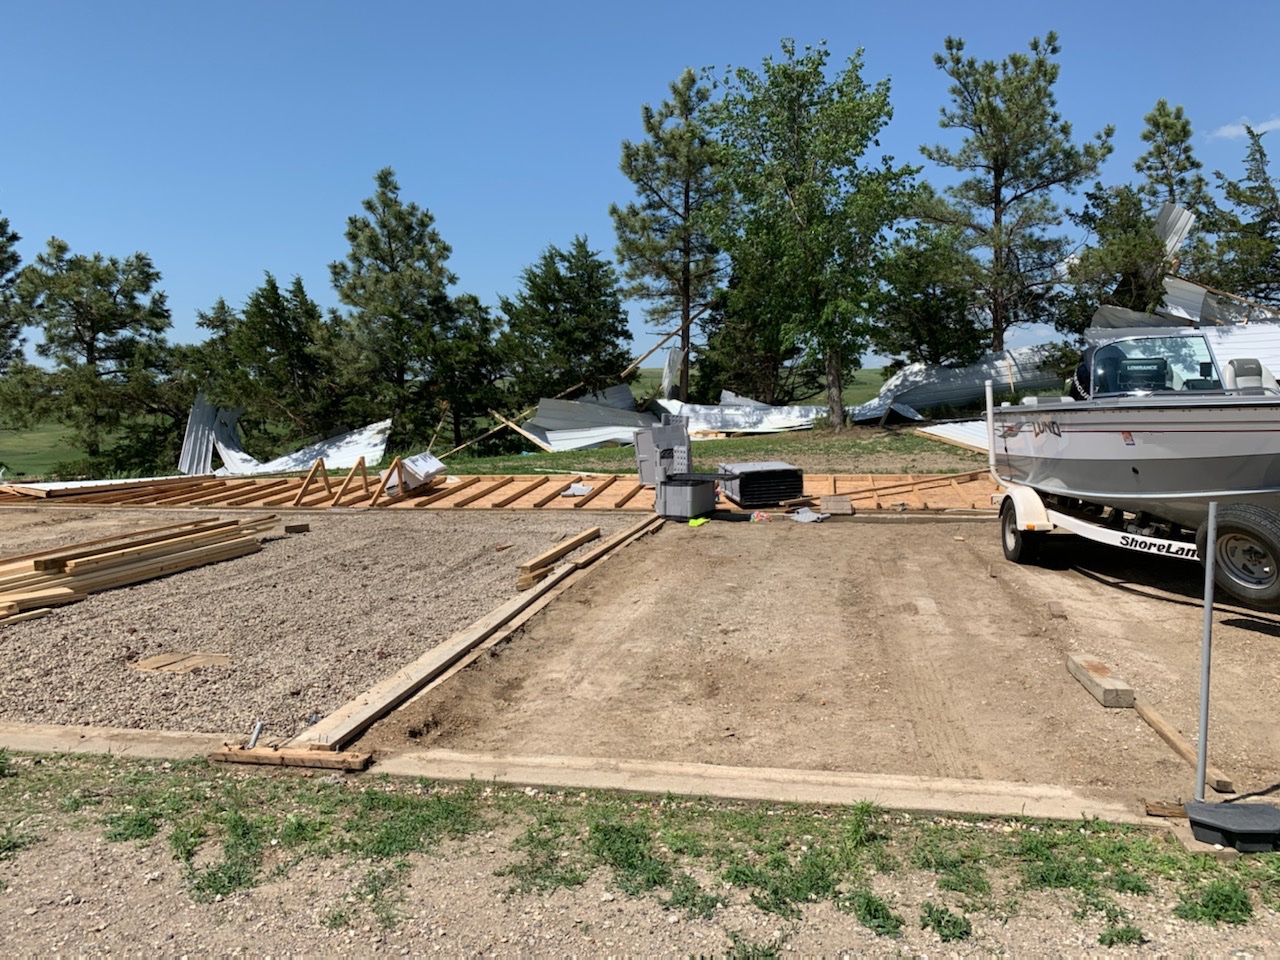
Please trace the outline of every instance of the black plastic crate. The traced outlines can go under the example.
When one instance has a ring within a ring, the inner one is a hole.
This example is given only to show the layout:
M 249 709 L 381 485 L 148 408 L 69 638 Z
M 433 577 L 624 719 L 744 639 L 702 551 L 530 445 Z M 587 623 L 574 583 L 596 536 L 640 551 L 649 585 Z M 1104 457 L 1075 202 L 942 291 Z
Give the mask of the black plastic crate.
M 721 489 L 725 496 L 741 507 L 750 509 L 778 505 L 783 501 L 803 497 L 803 471 L 788 463 L 776 461 L 753 463 L 719 464 Z

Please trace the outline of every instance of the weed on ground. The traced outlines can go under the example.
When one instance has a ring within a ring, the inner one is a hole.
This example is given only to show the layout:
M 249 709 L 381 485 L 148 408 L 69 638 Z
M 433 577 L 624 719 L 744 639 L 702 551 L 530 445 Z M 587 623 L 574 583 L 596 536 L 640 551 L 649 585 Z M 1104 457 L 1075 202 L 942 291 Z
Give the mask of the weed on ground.
M 760 939 L 724 930 L 733 956 L 778 956 L 813 905 L 828 903 L 882 938 L 901 937 L 911 916 L 942 943 L 975 938 L 1017 913 L 1023 896 L 1056 898 L 1102 947 L 1139 946 L 1149 938 L 1130 916 L 1135 897 L 1173 917 L 1203 924 L 1248 924 L 1256 902 L 1272 906 L 1280 897 L 1280 854 L 1267 854 L 1227 861 L 1189 854 L 1166 835 L 1089 820 L 1070 822 L 950 817 L 917 818 L 864 804 L 837 808 L 534 790 L 362 777 L 314 776 L 215 768 L 201 761 L 164 763 L 107 758 L 7 756 L 0 797 L 8 822 L 0 832 L 0 860 L 17 869 L 43 838 L 63 829 L 91 829 L 115 844 L 162 845 L 180 868 L 193 902 L 217 901 L 287 873 L 305 860 L 327 859 L 356 868 L 346 901 L 316 919 L 332 931 L 359 925 L 392 928 L 401 922 L 412 867 L 445 844 L 478 835 L 505 835 L 497 875 L 509 882 L 508 896 L 538 898 L 597 879 L 622 896 L 647 900 L 675 916 L 712 921 L 729 905 L 749 906 L 786 924 L 787 936 Z M 924 902 L 898 903 L 876 891 L 877 879 L 905 870 L 932 881 L 937 890 Z M 454 843 L 451 856 L 468 856 L 465 843 Z

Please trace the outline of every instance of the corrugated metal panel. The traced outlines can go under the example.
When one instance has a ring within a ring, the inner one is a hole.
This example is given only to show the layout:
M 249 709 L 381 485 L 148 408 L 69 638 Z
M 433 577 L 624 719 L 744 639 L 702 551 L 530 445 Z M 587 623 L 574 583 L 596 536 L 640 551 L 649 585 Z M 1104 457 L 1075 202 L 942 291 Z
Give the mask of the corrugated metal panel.
M 205 397 L 202 392 L 198 392 L 189 415 L 178 465 L 180 473 L 190 476 L 202 476 L 212 473 L 212 457 L 214 442 L 214 425 L 217 415 L 217 410 Z
M 521 426 L 529 433 L 539 438 L 555 452 L 570 450 L 589 449 L 613 444 L 626 445 L 633 444 L 636 428 L 621 426 L 605 426 L 558 430 L 547 430 L 529 422 Z
M 649 414 L 624 410 L 593 403 L 545 398 L 539 401 L 537 414 L 524 425 L 532 424 L 547 430 L 570 430 L 601 426 L 626 427 L 633 429 L 651 426 L 657 422 L 657 418 Z
M 986 453 L 988 449 L 988 439 L 986 420 L 971 420 L 936 424 L 915 429 L 917 433 L 955 445 Z
M 918 409 L 946 405 L 957 406 L 981 400 L 984 396 L 986 379 L 994 380 L 999 389 L 1011 388 L 1024 392 L 1032 392 L 1060 386 L 1061 379 L 1054 371 L 1040 368 L 1048 346 L 1038 345 L 1008 350 L 1001 354 L 993 354 L 978 363 L 960 368 L 933 367 L 917 363 L 905 367 L 887 381 L 879 395 Z
M 1165 242 L 1166 256 L 1171 257 L 1181 247 L 1194 224 L 1196 219 L 1194 214 L 1182 207 L 1166 201 L 1157 215 L 1156 231 Z
M 1205 295 L 1205 290 L 1202 286 L 1178 277 L 1166 276 L 1163 281 L 1166 293 L 1159 313 L 1166 316 L 1190 322 L 1199 322 L 1202 314 Z
M 586 395 L 578 398 L 578 402 L 592 403 L 613 408 L 632 411 L 636 409 L 635 398 L 629 386 L 625 384 L 620 384 L 609 387 L 598 393 Z

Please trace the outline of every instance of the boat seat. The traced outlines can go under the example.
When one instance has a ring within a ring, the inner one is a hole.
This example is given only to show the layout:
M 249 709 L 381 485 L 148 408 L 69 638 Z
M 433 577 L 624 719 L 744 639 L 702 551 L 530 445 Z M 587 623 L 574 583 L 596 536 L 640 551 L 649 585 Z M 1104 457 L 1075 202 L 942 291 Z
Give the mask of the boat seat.
M 1229 389 L 1268 389 L 1280 392 L 1280 385 L 1273 374 L 1259 360 L 1252 358 L 1236 358 L 1228 361 L 1223 372 L 1224 376 L 1224 388 Z

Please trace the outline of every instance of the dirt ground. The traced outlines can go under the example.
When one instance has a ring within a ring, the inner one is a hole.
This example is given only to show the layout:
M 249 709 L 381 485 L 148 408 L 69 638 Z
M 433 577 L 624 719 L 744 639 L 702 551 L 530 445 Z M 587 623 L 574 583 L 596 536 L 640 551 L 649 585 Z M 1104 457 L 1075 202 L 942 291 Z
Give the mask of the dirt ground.
M 1198 603 L 1199 567 L 1177 561 L 1140 559 L 1066 538 L 1051 544 L 1047 567 L 1020 567 L 1003 560 L 995 522 L 864 522 L 835 518 L 825 523 L 711 523 L 696 529 L 674 523 L 607 562 L 492 656 L 376 725 L 361 745 L 385 751 L 422 746 L 497 753 L 635 758 L 1060 784 L 1097 797 L 1129 801 L 1191 796 L 1193 772 L 1132 710 L 1104 710 L 1064 669 L 1067 653 L 1084 651 L 1100 658 L 1184 733 L 1195 734 L 1202 611 Z M 1247 791 L 1269 790 L 1280 781 L 1280 724 L 1264 709 L 1280 683 L 1276 655 L 1280 618 L 1224 605 L 1216 614 L 1210 759 Z
M 995 519 L 925 520 L 896 516 L 878 522 L 836 517 L 822 524 L 714 522 L 695 528 L 672 522 L 603 562 L 491 655 L 376 725 L 360 744 L 384 753 L 432 746 L 500 753 L 620 757 L 1049 783 L 1110 800 L 1188 798 L 1192 771 L 1130 710 L 1102 709 L 1064 669 L 1068 651 L 1100 657 L 1183 732 L 1195 733 L 1201 621 L 1199 567 L 1178 561 L 1136 557 L 1064 538 L 1049 545 L 1044 567 L 1018 567 L 1003 560 Z M 514 564 L 598 517 L 545 520 L 517 515 L 427 516 L 403 512 L 311 517 L 312 533 L 270 543 L 262 554 L 93 598 L 47 619 L 1 629 L 4 719 L 222 730 L 282 703 L 279 723 L 296 724 L 303 709 L 331 708 L 502 601 L 513 589 Z M 489 836 L 413 861 L 403 924 L 391 932 L 369 922 L 334 931 L 322 918 L 347 903 L 367 864 L 320 861 L 214 904 L 193 904 L 166 843 L 108 844 L 92 830 L 52 837 L 0 866 L 0 931 L 19 952 L 289 953 L 658 954 L 724 953 L 734 932 L 762 944 L 788 933 L 787 948 L 806 954 L 936 953 L 949 947 L 918 930 L 890 945 L 826 904 L 815 905 L 794 929 L 742 902 L 722 909 L 713 920 L 684 920 L 652 901 L 618 896 L 601 875 L 579 890 L 512 898 L 495 872 L 511 859 L 508 836 Z M 1215 617 L 1211 759 L 1249 793 L 1279 788 L 1280 727 L 1268 707 L 1280 682 L 1280 618 L 1223 604 Z M 1082 954 L 1097 950 L 1097 931 L 1081 928 L 1069 900 L 1022 894 L 1022 907 L 1012 919 L 987 918 L 964 953 Z M 1273 910 L 1246 928 L 1224 930 L 1168 919 L 1173 891 L 1125 904 L 1161 954 L 1269 953 L 1280 936 Z M 135 514 L 0 510 L 0 554 L 52 545 L 139 523 Z M 240 670 L 197 677 L 137 677 L 126 657 L 155 651 L 131 638 L 233 639 Z M 909 914 L 939 893 L 934 881 L 906 871 L 876 878 L 877 890 Z M 495 554 L 494 545 L 515 540 L 520 548 Z M 148 511 L 144 523 L 171 522 Z

